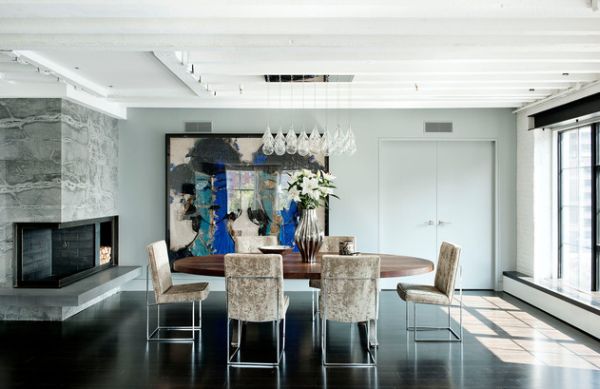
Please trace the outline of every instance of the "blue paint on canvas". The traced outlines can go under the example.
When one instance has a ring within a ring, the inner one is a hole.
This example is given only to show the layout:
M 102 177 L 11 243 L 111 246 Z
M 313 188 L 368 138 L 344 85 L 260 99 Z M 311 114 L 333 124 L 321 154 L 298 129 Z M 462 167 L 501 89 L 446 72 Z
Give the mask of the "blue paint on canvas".
M 198 221 L 198 237 L 194 240 L 190 250 L 193 255 L 198 256 L 207 255 L 212 253 L 211 234 L 211 213 L 210 208 L 206 205 L 212 203 L 212 189 L 209 175 L 203 173 L 195 172 L 195 183 L 196 197 L 194 203 L 196 209 L 196 213 Z
M 296 202 L 290 202 L 289 208 L 283 208 L 281 211 L 282 223 L 280 231 L 279 238 L 281 244 L 285 245 L 294 246 L 294 251 L 298 251 L 298 250 L 294 242 L 294 235 L 297 223 L 299 212 Z
M 227 224 L 228 199 L 226 174 L 224 170 L 215 175 L 215 184 L 214 190 L 215 196 L 213 204 L 213 208 L 215 209 L 215 217 L 216 223 L 213 238 L 213 252 L 219 254 L 224 254 L 234 252 L 235 248 L 234 242 L 228 230 Z

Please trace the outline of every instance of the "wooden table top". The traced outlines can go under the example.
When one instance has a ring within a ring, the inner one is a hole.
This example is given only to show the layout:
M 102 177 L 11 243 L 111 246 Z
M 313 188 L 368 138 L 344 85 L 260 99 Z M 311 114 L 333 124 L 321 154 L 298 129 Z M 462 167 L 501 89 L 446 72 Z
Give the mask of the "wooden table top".
M 380 272 L 380 277 L 384 278 L 410 276 L 427 273 L 433 271 L 435 265 L 431 261 L 424 259 L 414 257 L 385 254 L 375 254 L 361 253 L 365 255 L 377 255 L 381 257 Z M 173 267 L 178 272 L 209 276 L 224 276 L 224 254 L 213 255 L 183 258 L 175 261 Z M 283 256 L 283 266 L 284 278 L 289 279 L 320 279 L 320 259 L 322 255 L 334 254 L 338 253 L 323 253 L 319 254 L 316 263 L 303 263 L 299 253 L 292 253 Z

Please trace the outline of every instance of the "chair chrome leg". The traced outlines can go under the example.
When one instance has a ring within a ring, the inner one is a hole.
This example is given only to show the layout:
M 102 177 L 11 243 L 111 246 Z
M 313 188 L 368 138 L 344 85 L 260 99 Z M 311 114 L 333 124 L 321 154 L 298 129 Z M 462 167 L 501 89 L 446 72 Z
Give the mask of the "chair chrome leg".
M 326 343 L 327 324 L 326 319 L 323 318 L 321 331 L 322 335 L 322 343 L 321 347 L 322 351 L 322 365 L 326 368 L 333 367 L 337 367 L 341 368 L 345 367 L 349 368 L 353 368 L 376 367 L 376 359 L 374 351 L 376 347 L 371 345 L 370 338 L 371 340 L 371 335 L 370 330 L 371 322 L 372 321 L 368 320 L 365 325 L 366 331 L 366 350 L 369 358 L 369 362 L 365 363 L 350 362 L 348 363 L 339 363 L 327 362 L 326 351 L 327 346 Z M 375 321 L 374 321 L 376 326 L 376 319 Z
M 312 309 L 312 319 L 314 320 L 319 318 L 319 309 L 320 311 L 319 302 L 319 290 L 317 289 L 312 291 L 312 305 L 311 303 Z
M 326 367 L 326 333 L 327 331 L 326 322 L 322 315 L 321 318 L 321 341 L 322 361 L 322 365 Z
M 414 331 L 414 342 L 462 342 L 462 303 L 459 309 L 460 334 L 456 333 L 456 331 L 452 328 L 451 323 L 451 305 L 448 305 L 448 327 L 418 326 L 417 321 L 417 313 L 416 306 L 417 304 L 413 302 L 413 326 L 409 327 L 409 331 Z M 444 330 L 450 332 L 448 333 L 454 337 L 451 339 L 419 339 L 417 335 L 418 332 L 427 331 L 439 331 Z
M 276 328 L 277 326 L 276 333 L 276 352 L 275 359 L 279 364 L 280 350 L 281 345 L 280 342 L 280 320 L 276 320 L 275 322 Z
M 407 300 L 405 303 L 405 318 L 406 326 L 405 324 L 406 330 L 406 331 L 410 331 L 409 326 L 409 320 L 408 313 L 409 309 L 408 307 L 409 303 Z
M 192 339 L 195 339 L 195 302 L 193 301 L 191 302 L 192 306 L 192 326 L 191 324 L 192 330 Z
M 284 316 L 283 323 L 283 345 L 285 351 L 286 339 L 286 330 L 287 320 Z
M 316 317 L 315 312 L 315 292 L 313 291 L 311 291 L 311 302 L 312 320 L 314 321 Z

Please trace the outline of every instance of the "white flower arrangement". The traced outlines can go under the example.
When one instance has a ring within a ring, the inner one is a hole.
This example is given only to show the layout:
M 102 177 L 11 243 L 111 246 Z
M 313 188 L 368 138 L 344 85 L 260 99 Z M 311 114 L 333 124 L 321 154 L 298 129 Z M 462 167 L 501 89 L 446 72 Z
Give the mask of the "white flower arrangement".
M 290 199 L 295 202 L 300 203 L 303 209 L 313 209 L 326 204 L 329 196 L 338 198 L 333 192 L 334 186 L 332 182 L 335 178 L 333 175 L 322 171 L 313 172 L 307 169 L 303 169 L 294 173 L 289 180 L 288 193 Z

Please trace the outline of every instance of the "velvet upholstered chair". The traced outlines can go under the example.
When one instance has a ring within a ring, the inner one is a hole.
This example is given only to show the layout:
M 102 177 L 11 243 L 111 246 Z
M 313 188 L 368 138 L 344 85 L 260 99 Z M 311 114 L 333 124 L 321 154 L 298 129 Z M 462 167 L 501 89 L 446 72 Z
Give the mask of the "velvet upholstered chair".
M 148 256 L 148 262 L 146 282 L 146 330 L 147 340 L 170 341 L 193 341 L 195 338 L 195 332 L 201 329 L 201 302 L 207 298 L 209 291 L 209 286 L 207 282 L 173 285 L 167 247 L 165 241 L 157 241 L 147 246 Z M 192 315 L 191 326 L 161 326 L 160 313 L 160 307 L 164 304 L 174 304 L 176 303 L 190 303 L 192 308 Z M 191 337 L 187 338 L 179 338 L 161 337 L 161 331 L 191 331 Z M 150 307 L 156 306 L 157 316 L 157 324 L 155 329 L 150 330 Z M 150 291 L 149 288 L 149 279 L 151 275 L 154 294 L 154 303 L 149 300 Z M 198 324 L 196 324 L 195 313 L 195 306 L 197 301 L 198 303 Z
M 272 246 L 278 244 L 278 240 L 276 236 L 239 236 L 235 238 L 235 253 L 261 253 L 258 247 L 267 246 Z
M 397 286 L 397 292 L 401 299 L 406 302 L 406 323 L 407 331 L 414 331 L 414 338 L 415 342 L 423 341 L 432 342 L 461 342 L 463 333 L 462 322 L 463 307 L 462 302 L 461 268 L 459 263 L 461 248 L 458 246 L 447 242 L 443 242 L 440 249 L 434 283 L 434 285 L 422 285 L 399 283 Z M 447 327 L 418 326 L 417 321 L 417 304 L 429 304 L 447 306 L 448 310 L 448 322 Z M 451 327 L 451 314 L 450 310 L 453 303 L 456 281 L 458 277 L 459 281 L 459 334 Z M 447 330 L 452 335 L 452 339 L 418 339 L 417 334 L 420 331 L 434 331 L 436 330 Z M 409 326 L 409 303 L 413 303 L 413 324 Z
M 227 365 L 240 366 L 270 367 L 279 365 L 285 345 L 285 318 L 287 309 L 289 305 L 289 298 L 283 294 L 283 268 L 282 256 L 277 254 L 226 254 L 225 259 L 225 273 L 227 304 Z M 272 322 L 276 327 L 276 354 L 274 361 L 262 362 L 242 362 L 239 355 L 242 338 L 242 325 L 248 322 Z M 234 343 L 236 347 L 232 354 L 230 339 L 232 321 L 236 321 L 237 326 L 233 327 L 237 330 L 234 336 L 238 338 Z
M 356 238 L 353 236 L 325 236 L 321 247 L 319 251 L 322 253 L 329 253 L 334 254 L 339 252 L 339 246 L 341 242 L 349 241 L 353 243 L 356 251 Z M 314 288 L 312 298 L 313 321 L 318 315 L 318 309 L 319 300 L 318 291 L 321 286 L 321 279 L 310 279 L 309 282 L 309 287 Z
M 376 330 L 378 314 L 379 296 L 380 257 L 371 255 L 344 256 L 336 255 L 326 255 L 322 258 L 320 307 L 322 362 L 324 366 L 361 367 L 368 367 L 375 366 L 376 362 L 375 349 L 370 346 L 370 330 Z M 365 323 L 367 327 L 366 348 L 369 359 L 367 363 L 332 363 L 327 361 L 327 320 L 349 323 Z M 376 328 L 371 328 L 372 324 Z

